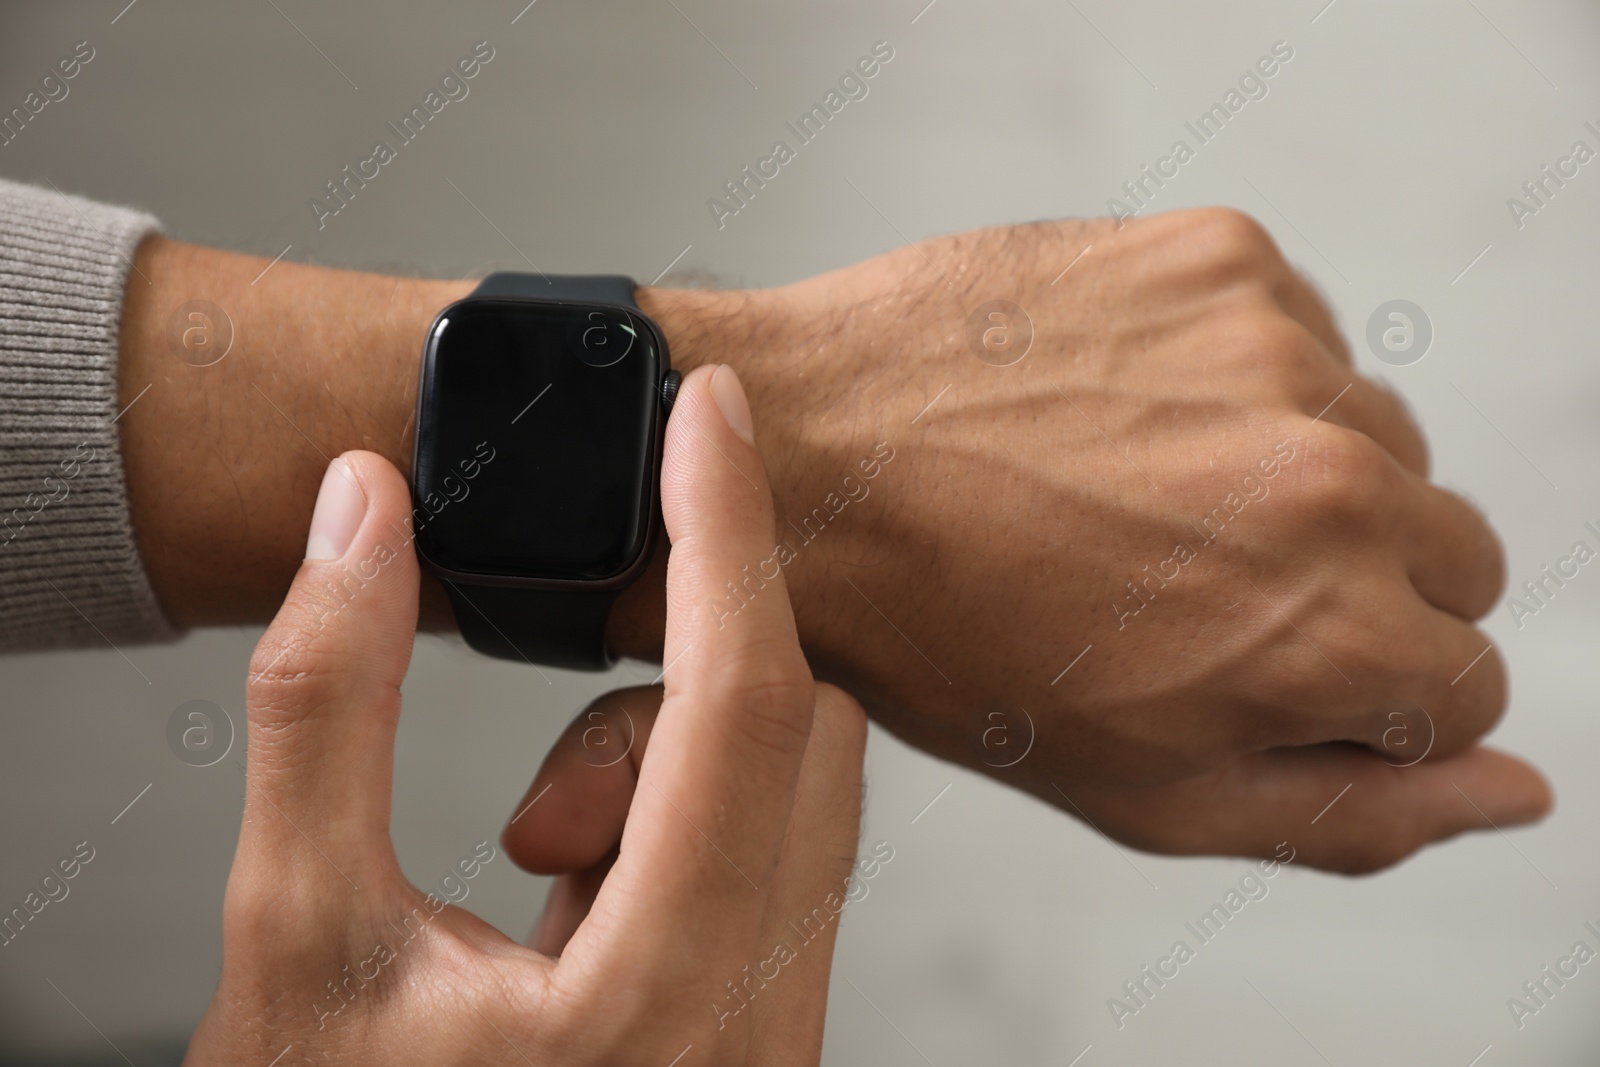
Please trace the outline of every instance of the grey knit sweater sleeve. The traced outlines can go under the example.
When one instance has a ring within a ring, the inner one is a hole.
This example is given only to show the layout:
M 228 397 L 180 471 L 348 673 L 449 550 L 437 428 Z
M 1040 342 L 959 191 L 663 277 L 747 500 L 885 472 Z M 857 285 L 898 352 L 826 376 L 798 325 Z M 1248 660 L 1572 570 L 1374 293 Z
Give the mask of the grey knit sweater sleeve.
M 135 248 L 159 224 L 149 215 L 67 196 L 59 192 L 0 181 L 0 651 L 80 645 L 99 646 L 164 638 L 172 634 L 153 593 L 134 541 L 118 434 L 118 326 Z

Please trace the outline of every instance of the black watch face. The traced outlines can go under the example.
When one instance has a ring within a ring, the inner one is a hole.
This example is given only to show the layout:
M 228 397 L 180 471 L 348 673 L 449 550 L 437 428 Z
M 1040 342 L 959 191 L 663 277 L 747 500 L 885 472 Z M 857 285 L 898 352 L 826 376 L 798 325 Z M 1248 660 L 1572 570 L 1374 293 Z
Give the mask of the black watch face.
M 483 300 L 452 307 L 436 324 L 425 354 L 413 488 L 413 521 L 419 547 L 436 566 L 467 573 L 558 580 L 604 580 L 622 575 L 640 557 L 648 537 L 655 462 L 655 424 L 663 362 L 651 327 L 639 317 L 616 308 Z

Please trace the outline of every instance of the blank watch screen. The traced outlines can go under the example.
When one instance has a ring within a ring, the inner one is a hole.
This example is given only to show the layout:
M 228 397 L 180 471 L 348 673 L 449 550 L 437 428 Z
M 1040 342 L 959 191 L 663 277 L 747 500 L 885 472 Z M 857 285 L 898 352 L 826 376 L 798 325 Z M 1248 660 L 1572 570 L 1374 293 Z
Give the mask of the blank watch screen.
M 620 576 L 640 557 L 648 538 L 654 469 L 656 414 L 663 368 L 654 333 L 642 319 L 617 308 L 476 299 L 447 311 L 436 324 L 426 349 L 413 482 L 413 524 L 419 548 L 437 566 L 465 573 L 568 580 L 600 580 Z

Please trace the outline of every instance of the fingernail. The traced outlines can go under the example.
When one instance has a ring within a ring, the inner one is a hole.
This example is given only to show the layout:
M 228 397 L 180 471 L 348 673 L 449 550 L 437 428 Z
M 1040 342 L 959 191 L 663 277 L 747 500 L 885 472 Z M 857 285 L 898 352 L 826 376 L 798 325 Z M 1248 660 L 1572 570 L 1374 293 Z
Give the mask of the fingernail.
M 349 547 L 366 513 L 367 503 L 365 496 L 344 459 L 340 457 L 330 463 L 322 480 L 309 531 L 305 555 L 306 560 L 333 560 L 342 558 Z
M 746 396 L 734 370 L 730 366 L 720 365 L 713 373 L 709 386 L 711 393 L 730 428 L 747 443 L 754 446 L 753 420 Z

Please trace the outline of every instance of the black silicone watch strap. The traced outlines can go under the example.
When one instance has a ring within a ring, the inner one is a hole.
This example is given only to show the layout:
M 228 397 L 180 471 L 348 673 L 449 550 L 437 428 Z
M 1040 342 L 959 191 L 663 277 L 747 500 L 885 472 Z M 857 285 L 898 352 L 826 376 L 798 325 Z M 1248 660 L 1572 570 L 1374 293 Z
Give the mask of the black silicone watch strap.
M 461 634 L 473 649 L 494 657 L 577 670 L 607 670 L 614 661 L 605 644 L 605 630 L 611 608 L 621 589 L 568 591 L 466 584 L 445 580 Z M 472 296 L 611 304 L 637 308 L 633 280 L 624 276 L 574 276 L 497 272 L 485 277 Z
M 498 297 L 611 304 L 637 308 L 634 280 L 626 276 L 614 275 L 579 276 L 534 274 L 515 272 L 496 272 L 485 277 L 471 295 L 475 297 Z
M 448 578 L 445 582 L 461 634 L 474 650 L 493 657 L 576 670 L 607 670 L 614 661 L 605 645 L 605 630 L 611 607 L 621 590 L 589 591 L 563 591 L 477 585 L 463 586 Z

